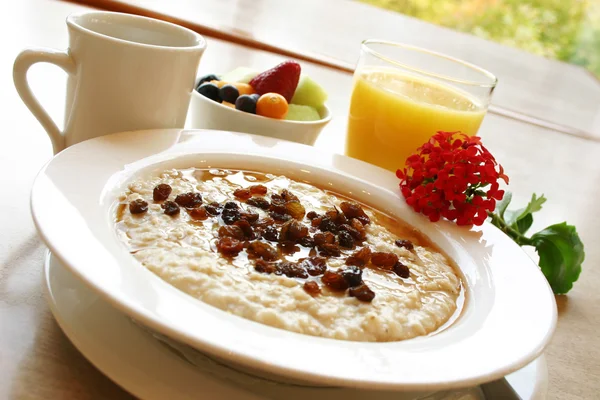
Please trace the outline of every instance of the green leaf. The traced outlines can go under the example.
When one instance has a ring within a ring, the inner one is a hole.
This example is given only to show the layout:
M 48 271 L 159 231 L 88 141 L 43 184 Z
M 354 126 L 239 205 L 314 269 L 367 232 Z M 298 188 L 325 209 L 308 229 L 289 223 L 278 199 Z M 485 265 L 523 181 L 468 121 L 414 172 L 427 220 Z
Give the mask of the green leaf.
M 531 226 L 533 222 L 533 215 L 529 212 L 526 216 L 521 219 L 517 220 L 517 221 L 512 227 L 522 234 L 525 234 Z
M 505 219 L 507 224 L 516 229 L 517 229 L 516 223 L 520 220 L 527 217 L 527 215 L 541 210 L 543 204 L 545 203 L 546 199 L 543 194 L 538 198 L 534 192 L 530 201 L 525 208 L 520 209 L 509 213 Z
M 555 294 L 563 294 L 568 292 L 572 288 L 573 284 L 578 278 L 581 272 L 581 266 L 585 257 L 584 247 L 576 231 L 576 228 L 563 222 L 548 227 L 532 236 L 531 241 L 540 257 L 539 265 Z
M 508 191 L 506 191 L 503 198 L 500 202 L 497 203 L 497 208 L 496 212 L 503 220 L 504 218 L 504 214 L 506 210 L 512 199 L 512 193 Z

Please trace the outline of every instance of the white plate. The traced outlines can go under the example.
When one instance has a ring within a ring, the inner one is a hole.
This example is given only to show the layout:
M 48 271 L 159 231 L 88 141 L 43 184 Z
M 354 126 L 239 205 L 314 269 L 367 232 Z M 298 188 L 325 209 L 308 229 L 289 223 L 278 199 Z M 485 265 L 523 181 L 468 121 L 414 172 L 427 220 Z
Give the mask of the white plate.
M 37 176 L 32 192 L 32 213 L 39 232 L 51 250 L 70 270 L 115 307 L 154 330 L 241 368 L 307 383 L 323 385 L 344 385 L 365 388 L 414 390 L 437 390 L 474 385 L 499 378 L 524 366 L 539 356 L 550 338 L 556 324 L 556 306 L 551 290 L 538 268 L 516 244 L 490 224 L 469 231 L 446 222 L 433 224 L 410 210 L 398 194 L 397 181 L 393 174 L 365 163 L 338 155 L 320 153 L 311 147 L 264 137 L 217 131 L 152 130 L 109 135 L 72 146 L 55 157 Z M 360 343 L 318 338 L 277 329 L 231 315 L 194 299 L 166 283 L 139 264 L 117 238 L 112 221 L 114 200 L 127 181 L 137 174 L 166 168 L 191 166 L 239 168 L 289 174 L 352 196 L 402 218 L 431 238 L 458 264 L 466 280 L 467 300 L 461 316 L 452 326 L 436 335 L 391 343 Z
M 216 362 L 187 346 L 171 341 L 167 345 L 164 338 L 157 339 L 154 335 L 142 329 L 124 315 L 118 312 L 86 287 L 52 256 L 48 254 L 45 265 L 46 294 L 49 305 L 60 326 L 71 341 L 97 368 L 122 387 L 137 397 L 145 400 L 184 399 L 198 399 L 198 393 L 202 393 L 204 398 L 215 400 L 262 400 L 271 399 L 304 400 L 308 398 L 312 400 L 406 400 L 415 398 L 398 392 L 387 392 L 337 388 L 319 388 L 288 385 L 266 380 L 236 371 Z M 524 384 L 519 393 L 524 400 L 534 398 L 520 393 L 541 393 L 539 382 L 545 380 L 545 363 L 542 357 L 514 375 L 523 375 Z M 419 400 L 484 400 L 481 390 L 476 387 L 432 395 L 418 396 Z

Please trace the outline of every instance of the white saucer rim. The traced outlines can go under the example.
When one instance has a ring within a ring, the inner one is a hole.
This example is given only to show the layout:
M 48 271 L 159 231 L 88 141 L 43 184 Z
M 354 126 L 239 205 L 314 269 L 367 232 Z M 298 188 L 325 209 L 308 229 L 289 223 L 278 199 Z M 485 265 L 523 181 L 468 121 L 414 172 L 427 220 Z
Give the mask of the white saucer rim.
M 63 319 L 52 294 L 53 289 L 50 282 L 51 264 L 53 261 L 59 264 L 63 268 L 59 259 L 48 250 L 44 259 L 44 285 L 43 283 L 44 294 L 50 309 L 59 326 L 66 336 L 77 349 L 87 360 L 112 381 L 126 391 L 140 398 L 147 400 L 151 398 L 151 393 L 141 390 L 135 390 L 144 386 L 138 384 L 132 388 L 128 381 L 114 372 L 100 361 L 93 357 L 90 358 L 89 349 L 79 341 L 77 336 Z M 537 359 L 532 363 L 536 363 L 536 381 L 534 382 L 533 395 L 529 400 L 545 400 L 548 383 L 548 372 L 544 354 Z M 120 313 L 87 287 L 90 295 L 94 296 L 106 307 L 110 307 L 111 311 L 115 313 Z M 182 368 L 186 368 L 192 371 L 196 372 L 193 366 L 187 364 L 182 362 Z M 131 329 L 142 329 L 133 324 Z M 155 339 L 156 346 L 161 346 L 157 339 Z M 520 374 L 521 370 L 514 372 L 512 375 Z M 248 393 L 250 399 L 256 395 Z M 84 282 L 78 281 L 84 287 Z M 72 272 L 67 269 L 65 270 L 72 274 Z
M 504 366 L 502 369 L 496 369 L 494 373 L 487 372 L 465 379 L 446 381 L 436 381 L 435 385 L 439 390 L 473 384 L 491 379 L 501 376 L 525 365 L 530 361 L 529 357 L 534 358 L 541 354 L 544 346 L 550 338 L 550 334 L 553 330 L 553 326 L 546 331 L 544 339 L 538 346 L 535 351 L 531 351 L 525 356 L 521 356 L 518 362 L 512 361 L 511 367 Z M 405 389 L 422 389 L 431 385 L 431 383 L 404 383 L 390 382 L 381 380 L 372 382 L 367 380 L 357 381 L 352 381 L 347 377 L 342 379 L 337 376 L 325 376 L 317 375 L 321 382 L 340 385 L 349 385 L 347 384 L 360 385 L 362 387 L 376 387 L 397 388 L 401 387 Z M 137 317 L 147 323 L 153 328 L 170 332 L 174 329 L 159 324 L 147 314 L 140 311 L 142 310 L 137 310 L 138 314 Z M 291 375 L 293 373 L 300 376 L 304 376 L 312 377 L 317 376 L 313 373 L 312 375 L 305 371 L 301 371 L 292 367 L 287 367 L 286 373 Z M 61 258 L 60 251 L 57 255 L 62 262 L 71 268 L 72 272 L 82 278 L 80 271 L 73 267 L 72 263 L 67 262 L 72 260 L 66 260 Z M 110 302 L 120 309 L 128 308 L 124 304 L 120 304 L 108 294 L 100 291 L 105 299 L 114 300 Z M 83 280 L 90 287 L 96 288 L 96 282 Z M 258 365 L 263 366 L 264 360 L 254 360 Z M 35 213 L 34 212 L 34 219 L 39 229 L 39 226 Z M 209 350 L 216 352 L 217 351 L 207 346 L 204 346 Z M 55 250 L 52 246 L 52 243 L 48 243 L 49 247 Z M 179 335 L 187 339 L 184 333 Z M 208 135 L 208 132 L 202 132 L 203 135 Z M 43 237 L 48 238 L 41 232 Z M 157 130 L 162 133 L 164 130 Z M 555 325 L 555 317 L 553 321 Z M 132 134 L 130 131 L 128 134 Z M 66 152 L 70 150 L 68 148 Z M 301 372 L 305 375 L 301 375 Z

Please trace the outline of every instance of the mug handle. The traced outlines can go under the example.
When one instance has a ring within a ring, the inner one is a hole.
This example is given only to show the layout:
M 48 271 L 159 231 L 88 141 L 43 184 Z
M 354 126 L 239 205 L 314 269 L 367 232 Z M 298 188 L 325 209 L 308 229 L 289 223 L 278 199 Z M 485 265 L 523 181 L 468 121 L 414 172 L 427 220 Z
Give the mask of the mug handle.
M 13 67 L 13 79 L 15 87 L 22 100 L 36 118 L 47 132 L 51 140 L 53 148 L 54 154 L 56 154 L 65 148 L 65 137 L 34 95 L 27 81 L 27 72 L 32 65 L 39 62 L 44 62 L 56 65 L 69 74 L 75 73 L 75 64 L 72 58 L 67 52 L 46 48 L 31 48 L 22 51 L 15 60 Z

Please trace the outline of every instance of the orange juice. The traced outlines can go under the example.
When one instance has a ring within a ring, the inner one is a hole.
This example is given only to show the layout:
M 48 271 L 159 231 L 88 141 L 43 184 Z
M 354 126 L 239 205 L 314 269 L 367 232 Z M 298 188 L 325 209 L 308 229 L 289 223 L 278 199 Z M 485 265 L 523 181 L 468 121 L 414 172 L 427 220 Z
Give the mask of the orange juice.
M 368 69 L 355 73 L 354 87 L 351 100 L 346 149 L 346 155 L 377 165 L 392 171 L 404 166 L 406 158 L 438 131 L 461 131 L 466 134 L 473 135 L 477 132 L 485 114 L 485 108 L 480 105 L 465 92 L 453 88 L 433 81 L 402 73 L 396 70 L 382 68 L 378 69 Z

